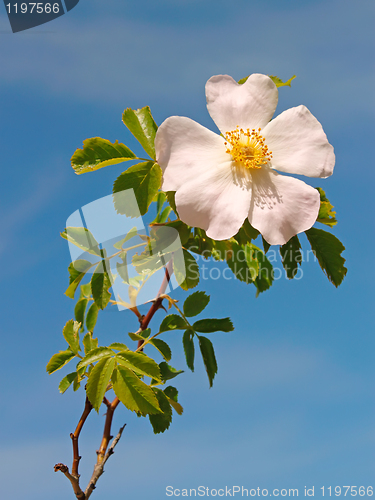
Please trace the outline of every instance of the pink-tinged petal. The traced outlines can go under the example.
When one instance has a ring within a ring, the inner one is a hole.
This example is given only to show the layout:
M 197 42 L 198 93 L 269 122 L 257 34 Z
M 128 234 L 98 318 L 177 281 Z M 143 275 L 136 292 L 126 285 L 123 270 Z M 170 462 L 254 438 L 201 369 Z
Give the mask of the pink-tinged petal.
M 263 168 L 252 173 L 253 185 L 253 195 L 248 218 L 252 226 L 256 228 L 270 245 L 283 245 L 293 236 L 312 227 L 318 215 L 320 204 L 320 196 L 318 191 L 300 180 L 287 176 L 281 175 L 269 168 Z
M 224 133 L 235 130 L 237 126 L 244 129 L 263 128 L 271 119 L 275 111 L 278 100 L 278 91 L 276 86 L 268 76 L 260 74 L 251 74 L 244 84 L 240 85 L 231 77 L 227 75 L 222 75 L 214 76 L 207 81 L 206 88 L 207 108 L 212 118 L 221 132 Z
M 185 117 L 174 116 L 165 120 L 158 129 L 155 140 L 156 159 L 163 171 L 163 180 L 162 189 L 165 191 L 176 191 L 182 186 L 193 178 L 197 178 L 205 172 L 209 168 L 216 169 L 219 164 L 226 162 L 231 158 L 225 151 L 224 138 L 216 134 L 192 120 Z
M 320 123 L 304 105 L 286 110 L 269 123 L 261 132 L 265 139 L 268 147 L 272 152 L 272 167 L 282 172 L 325 178 L 332 174 L 335 162 L 335 157 L 333 147 L 329 143 Z
M 248 172 L 233 167 L 232 162 L 228 161 L 214 169 L 209 169 L 202 175 L 196 178 L 193 177 L 177 191 L 175 199 L 177 210 L 182 221 L 191 226 L 204 229 L 209 237 L 216 240 L 228 239 L 236 234 L 242 225 L 248 214 L 251 198 L 251 179 Z

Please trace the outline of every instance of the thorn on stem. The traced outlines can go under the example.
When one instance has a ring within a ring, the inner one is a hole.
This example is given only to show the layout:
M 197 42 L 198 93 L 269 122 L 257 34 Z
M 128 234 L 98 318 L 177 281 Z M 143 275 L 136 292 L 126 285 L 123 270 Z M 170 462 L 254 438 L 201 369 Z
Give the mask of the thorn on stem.
M 142 323 L 145 316 L 143 315 L 142 315 L 138 317 L 139 322 L 142 327 Z

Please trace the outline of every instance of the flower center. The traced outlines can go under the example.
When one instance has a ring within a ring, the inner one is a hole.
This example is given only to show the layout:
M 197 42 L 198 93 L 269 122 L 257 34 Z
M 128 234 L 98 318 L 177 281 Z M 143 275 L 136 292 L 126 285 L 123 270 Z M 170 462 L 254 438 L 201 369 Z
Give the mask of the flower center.
M 260 134 L 261 128 L 259 128 L 257 132 L 255 129 L 246 129 L 245 131 L 237 126 L 236 130 L 223 134 L 227 142 L 223 143 L 227 146 L 226 152 L 230 154 L 235 162 L 242 165 L 246 168 L 254 168 L 259 169 L 270 161 L 272 157 L 272 152 L 268 150 L 264 137 Z

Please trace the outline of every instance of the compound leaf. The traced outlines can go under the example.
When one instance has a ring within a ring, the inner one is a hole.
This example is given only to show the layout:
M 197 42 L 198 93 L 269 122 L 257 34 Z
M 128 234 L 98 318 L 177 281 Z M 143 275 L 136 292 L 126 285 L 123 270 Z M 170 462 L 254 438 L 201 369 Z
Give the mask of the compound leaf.
M 86 139 L 83 143 L 83 149 L 77 149 L 71 159 L 71 164 L 76 174 L 80 175 L 84 173 L 94 171 L 107 166 L 113 165 L 137 158 L 135 154 L 126 146 L 116 140 L 114 144 L 107 140 L 98 137 Z

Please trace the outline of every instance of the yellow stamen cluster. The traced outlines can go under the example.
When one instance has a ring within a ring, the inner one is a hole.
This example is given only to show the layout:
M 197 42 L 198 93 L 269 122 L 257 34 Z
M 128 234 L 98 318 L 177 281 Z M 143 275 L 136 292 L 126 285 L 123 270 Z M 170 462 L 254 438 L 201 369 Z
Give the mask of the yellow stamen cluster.
M 247 129 L 245 131 L 237 126 L 235 130 L 224 134 L 226 140 L 225 144 L 227 147 L 226 152 L 230 154 L 235 162 L 242 165 L 246 168 L 254 168 L 258 169 L 269 162 L 272 157 L 272 152 L 268 150 L 265 140 L 260 134 L 261 128 L 259 128 L 257 132 L 255 129 Z

